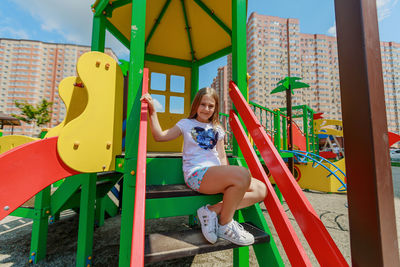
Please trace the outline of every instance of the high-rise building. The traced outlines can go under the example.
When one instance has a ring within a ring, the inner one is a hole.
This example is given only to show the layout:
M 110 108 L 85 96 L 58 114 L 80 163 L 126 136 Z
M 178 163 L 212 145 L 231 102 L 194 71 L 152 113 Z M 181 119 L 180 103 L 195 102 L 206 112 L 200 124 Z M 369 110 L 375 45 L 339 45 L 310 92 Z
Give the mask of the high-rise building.
M 219 97 L 219 112 L 223 113 L 228 114 L 230 109 L 231 109 L 231 101 L 228 94 L 228 90 L 225 87 L 229 84 L 227 83 L 231 80 L 231 76 L 229 71 L 228 73 L 228 66 L 229 65 L 218 68 L 217 75 L 213 80 L 211 87 L 215 89 Z
M 247 25 L 247 52 L 248 72 L 251 76 L 249 83 L 249 100 L 271 109 L 286 107 L 286 96 L 284 92 L 271 95 L 270 92 L 277 86 L 277 82 L 287 76 L 302 78 L 302 82 L 309 84 L 309 88 L 295 89 L 292 105 L 308 105 L 317 112 L 323 112 L 325 118 L 334 119 L 341 119 L 341 107 L 339 69 L 336 37 L 318 34 L 307 34 L 301 33 L 298 19 L 288 19 L 271 16 L 261 15 L 254 12 L 250 15 Z M 381 49 L 388 124 L 389 131 L 400 133 L 399 109 L 400 105 L 400 90 L 395 90 L 400 88 L 400 44 L 392 42 L 381 42 Z M 231 75 L 231 57 L 229 54 L 228 58 L 227 75 L 219 72 L 213 83 L 219 83 L 219 87 L 228 90 L 228 83 L 224 84 L 220 77 Z
M 51 110 L 51 119 L 50 123 L 40 127 L 53 127 L 57 125 L 64 119 L 65 113 L 65 107 L 58 95 L 58 86 L 62 79 L 69 76 L 76 76 L 76 63 L 79 57 L 84 53 L 90 51 L 90 47 L 78 45 L 49 43 L 29 40 L 0 39 L 0 111 L 9 114 L 19 114 L 20 110 L 15 105 L 15 101 L 28 103 L 34 105 L 38 103 L 44 98 L 53 103 Z M 40 129 L 32 124 L 22 123 L 22 127 L 14 127 L 14 134 L 18 134 L 32 136 L 37 135 Z M 4 134 L 11 134 L 11 127 L 4 126 Z M 111 49 L 106 49 L 106 53 L 117 59 L 117 58 Z

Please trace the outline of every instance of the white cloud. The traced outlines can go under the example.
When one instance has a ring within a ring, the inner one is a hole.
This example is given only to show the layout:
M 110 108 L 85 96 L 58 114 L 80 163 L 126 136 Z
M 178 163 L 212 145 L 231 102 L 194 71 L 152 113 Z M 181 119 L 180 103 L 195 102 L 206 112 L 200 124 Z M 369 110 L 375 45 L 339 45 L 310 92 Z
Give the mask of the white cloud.
M 390 16 L 393 10 L 397 4 L 399 0 L 376 0 L 377 9 L 378 15 L 378 20 L 381 21 L 386 18 Z
M 336 36 L 336 23 L 334 23 L 334 25 L 329 28 L 327 32 L 328 34 L 329 35 L 337 37 Z
M 9 36 L 10 38 L 21 39 L 29 39 L 29 35 L 25 30 L 21 29 L 16 29 L 12 27 L 8 26 L 0 26 L 0 36 Z
M 76 44 L 87 45 L 91 45 L 92 22 L 93 14 L 91 10 L 91 5 L 95 2 L 92 0 L 71 0 L 65 1 L 43 0 L 34 0 L 28 5 L 26 4 L 26 0 L 14 0 L 20 7 L 30 13 L 40 24 L 40 28 L 45 31 L 56 33 L 63 37 L 65 40 L 57 40 L 57 42 L 64 42 Z M 121 43 L 110 34 L 107 34 L 106 41 L 106 47 L 111 47 L 119 58 L 129 58 L 129 50 L 124 47 Z

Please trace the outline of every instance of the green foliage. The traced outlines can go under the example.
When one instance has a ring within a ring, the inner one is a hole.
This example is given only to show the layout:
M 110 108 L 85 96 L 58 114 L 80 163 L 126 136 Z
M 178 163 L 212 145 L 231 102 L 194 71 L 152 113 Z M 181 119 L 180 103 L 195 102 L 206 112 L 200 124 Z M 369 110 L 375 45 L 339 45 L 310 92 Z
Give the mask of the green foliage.
M 272 94 L 285 91 L 290 89 L 292 94 L 294 94 L 293 89 L 297 89 L 309 87 L 309 85 L 305 83 L 301 82 L 299 82 L 297 81 L 302 79 L 298 77 L 285 77 L 285 78 L 278 82 L 277 84 L 278 86 L 272 90 L 270 94 Z
M 119 59 L 120 64 L 119 65 L 122 71 L 124 76 L 126 76 L 128 72 L 129 68 L 129 62 L 121 59 L 120 61 Z
M 29 124 L 33 123 L 32 122 L 36 124 L 36 126 L 40 126 L 45 124 L 49 122 L 51 118 L 50 115 L 50 110 L 49 110 L 53 103 L 49 102 L 45 99 L 42 100 L 42 101 L 34 106 L 27 103 L 24 103 L 16 101 L 14 102 L 17 108 L 21 109 L 21 115 L 13 114 L 11 114 L 12 116 Z

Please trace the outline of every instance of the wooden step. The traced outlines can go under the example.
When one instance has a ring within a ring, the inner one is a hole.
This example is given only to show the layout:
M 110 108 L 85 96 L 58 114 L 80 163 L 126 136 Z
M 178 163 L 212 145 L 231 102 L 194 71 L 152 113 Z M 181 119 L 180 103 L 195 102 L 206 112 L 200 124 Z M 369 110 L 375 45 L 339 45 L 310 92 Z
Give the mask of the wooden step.
M 230 242 L 220 238 L 215 244 L 210 244 L 203 236 L 200 229 L 191 229 L 179 232 L 156 233 L 145 236 L 145 263 L 149 263 L 168 260 L 185 257 L 192 256 L 199 254 L 223 250 L 240 247 Z M 242 223 L 243 227 L 255 236 L 255 244 L 270 242 L 270 237 L 267 233 L 248 223 Z
M 146 198 L 148 199 L 161 198 L 176 197 L 197 196 L 204 195 L 191 189 L 186 185 L 182 184 L 178 184 L 180 185 L 154 185 L 146 186 Z

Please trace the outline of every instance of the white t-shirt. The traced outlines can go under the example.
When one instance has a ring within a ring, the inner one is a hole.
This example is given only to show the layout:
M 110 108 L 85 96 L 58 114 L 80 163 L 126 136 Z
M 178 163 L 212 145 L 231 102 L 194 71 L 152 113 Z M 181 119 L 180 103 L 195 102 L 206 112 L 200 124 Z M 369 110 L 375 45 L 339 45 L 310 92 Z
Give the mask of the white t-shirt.
M 221 126 L 213 127 L 212 123 L 202 123 L 195 119 L 182 119 L 176 124 L 180 129 L 184 138 L 183 155 L 183 169 L 185 181 L 196 169 L 206 167 L 217 166 L 221 165 L 216 148 L 216 145 L 218 141 L 224 138 L 225 133 Z

